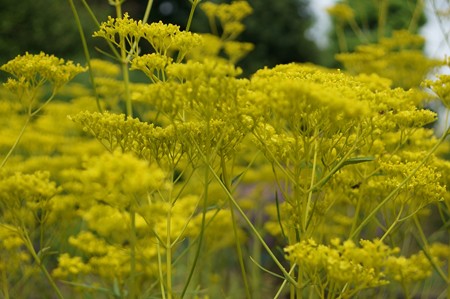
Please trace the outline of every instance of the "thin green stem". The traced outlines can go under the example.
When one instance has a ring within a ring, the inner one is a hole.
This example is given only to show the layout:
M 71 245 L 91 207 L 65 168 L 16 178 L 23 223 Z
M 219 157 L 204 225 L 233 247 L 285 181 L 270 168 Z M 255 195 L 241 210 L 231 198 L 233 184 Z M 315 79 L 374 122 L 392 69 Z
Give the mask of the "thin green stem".
M 399 212 L 396 218 L 393 222 L 380 239 L 380 241 L 382 241 L 391 233 L 394 228 L 400 221 L 401 216 L 403 212 L 404 206 L 403 204 L 402 204 Z
M 252 255 L 250 258 L 254 263 L 253 267 L 251 267 L 251 287 L 252 293 L 254 298 L 261 298 L 264 292 L 261 290 L 261 286 L 264 283 L 261 276 L 261 272 L 258 267 L 261 262 L 262 258 L 261 249 L 261 244 L 257 240 L 253 240 L 251 249 Z M 262 211 L 256 210 L 255 223 L 258 227 L 261 227 L 263 223 L 263 218 L 264 216 Z
M 385 34 L 385 30 L 387 17 L 389 4 L 389 0 L 382 0 L 380 1 L 379 2 L 378 22 L 378 29 L 377 33 L 378 41 L 379 41 L 383 38 Z
M 64 297 L 53 279 L 50 274 L 47 270 L 39 256 L 37 254 L 33 246 L 31 239 L 30 239 L 28 234 L 25 229 L 23 227 L 21 235 L 25 245 L 31 255 L 36 263 L 39 267 L 49 282 L 56 294 L 59 299 L 64 299 Z
M 142 21 L 143 23 L 147 23 L 148 20 L 150 15 L 151 9 L 153 5 L 153 0 L 149 0 L 146 7 Z
M 136 298 L 136 238 L 137 240 L 136 233 L 136 214 L 133 204 L 130 209 L 130 223 L 131 227 L 130 242 L 130 285 L 129 298 L 132 299 Z
M 358 25 L 358 24 L 354 18 L 353 17 L 350 21 L 349 19 L 349 24 L 353 31 L 356 35 L 360 41 L 361 42 L 366 43 L 370 42 L 369 41 L 367 37 Z
M 28 116 L 15 141 L 0 165 L 0 169 L 3 168 L 6 163 L 18 145 L 20 141 L 24 134 L 25 130 L 27 127 L 32 118 L 36 115 L 51 101 L 52 101 L 56 94 L 56 90 L 53 90 L 53 91 L 50 97 L 39 107 L 36 110 L 32 111 L 32 105 L 33 101 L 31 101 L 30 105 L 28 108 Z
M 124 88 L 124 93 L 126 108 L 126 113 L 127 117 L 132 117 L 133 115 L 131 99 L 130 86 L 129 70 L 128 63 L 128 59 L 125 40 L 124 36 L 120 36 L 119 49 L 120 47 L 120 60 L 122 72 Z M 121 8 L 122 1 L 116 0 L 115 5 L 116 10 L 116 14 L 118 18 L 122 17 L 122 6 Z
M 340 22 L 338 22 L 335 26 L 336 33 L 339 49 L 339 50 L 341 53 L 349 51 L 348 50 L 348 49 L 345 32 L 344 31 L 344 27 L 342 23 Z
M 87 3 L 86 0 L 81 0 L 85 8 L 88 12 L 96 26 L 98 28 L 100 27 L 100 23 L 91 9 Z M 119 58 L 120 56 L 116 49 L 111 42 L 112 41 L 106 40 L 107 43 L 113 53 L 115 58 Z M 102 52 L 101 50 L 100 52 Z
M 448 256 L 447 261 L 447 278 L 447 299 L 450 299 L 450 256 Z M 450 231 L 448 228 L 447 231 L 447 235 L 448 235 Z M 448 245 L 450 246 L 450 239 Z
M 317 139 L 318 133 L 318 129 L 316 128 L 315 132 L 314 151 L 312 170 L 311 176 L 310 185 L 307 202 L 303 212 L 304 214 L 304 224 L 303 222 L 304 228 L 304 232 L 306 232 L 307 228 L 308 220 L 310 216 L 308 215 L 311 207 L 312 198 L 314 191 L 313 187 L 314 185 L 315 180 L 317 163 L 318 147 L 318 137 Z
M 416 173 L 427 161 L 430 157 L 439 147 L 445 140 L 448 135 L 449 131 L 448 128 L 445 134 L 444 134 L 422 160 L 400 184 L 374 208 L 358 227 L 354 230 L 350 236 L 350 240 L 354 238 L 359 234 L 363 227 L 367 225 L 383 206 L 396 195 L 397 195 L 400 190 Z
M 189 31 L 192 23 L 194 13 L 196 9 L 196 8 L 201 1 L 202 0 L 194 0 L 192 3 L 192 4 L 188 20 L 185 31 Z
M 227 190 L 219 176 L 212 167 L 211 165 L 207 165 L 216 180 L 225 192 L 227 196 L 233 204 L 239 213 L 250 228 L 253 233 L 261 243 L 271 258 L 289 282 L 297 287 L 297 283 L 287 271 L 274 254 L 270 248 L 264 240 L 261 235 L 242 209 L 236 201 L 232 194 Z M 201 155 L 205 158 L 203 154 Z
M 29 113 L 30 117 L 33 117 L 39 113 L 47 104 L 51 102 L 56 95 L 57 90 L 55 88 L 52 93 L 50 97 L 39 107 L 36 110 L 32 111 L 30 106 L 29 110 Z
M 450 275 L 448 278 L 442 269 L 437 265 L 436 264 L 432 257 L 430 257 L 429 250 L 429 243 L 427 237 L 426 237 L 417 215 L 416 213 L 413 217 L 414 223 L 417 229 L 417 232 L 423 245 L 423 250 L 429 258 L 430 264 L 431 262 L 433 266 L 436 270 L 439 275 L 444 281 L 448 286 L 450 283 Z
M 409 24 L 408 31 L 413 33 L 416 32 L 420 18 L 424 10 L 424 1 L 422 0 L 417 0 L 415 8 Z
M 94 74 L 91 65 L 91 60 L 90 53 L 88 48 L 86 39 L 82 25 L 76 8 L 74 4 L 73 0 L 68 0 L 73 14 L 74 15 L 77 26 L 80 36 L 82 44 L 83 50 L 86 60 L 88 66 L 88 70 L 92 88 L 93 90 L 96 101 L 97 109 L 101 112 L 102 112 L 102 108 L 100 103 L 100 99 L 98 94 L 97 91 Z
M 159 237 L 156 237 L 157 256 L 158 262 L 159 278 L 161 293 L 162 299 L 166 299 L 164 283 L 164 275 L 162 270 L 163 270 L 161 254 L 161 245 L 160 247 L 161 241 Z
M 5 270 L 0 271 L 2 272 L 2 291 L 4 299 L 9 299 L 9 292 L 8 281 L 7 277 L 6 272 Z
M 169 207 L 167 214 L 166 223 L 167 221 L 166 242 L 166 282 L 167 294 L 167 298 L 170 299 L 172 298 L 173 291 L 172 286 L 172 252 L 171 231 L 171 225 L 172 217 L 171 213 L 172 211 L 172 207 Z
M 13 145 L 10 149 L 0 165 L 0 169 L 3 168 L 6 163 L 18 145 L 31 119 L 31 116 L 28 116 L 22 128 Z
M 122 70 L 124 83 L 125 95 L 126 109 L 126 113 L 127 117 L 131 117 L 134 115 L 133 114 L 130 89 L 130 83 L 129 72 L 128 63 L 126 59 L 125 54 L 126 56 L 125 51 L 122 51 L 125 55 L 121 55 L 125 60 L 122 61 Z
M 247 277 L 247 274 L 244 261 L 243 256 L 241 245 L 239 238 L 238 230 L 236 225 L 237 221 L 234 211 L 233 205 L 231 201 L 229 201 L 230 210 L 232 227 L 233 227 L 233 231 L 236 244 L 236 249 L 237 253 L 243 281 L 247 298 L 252 298 L 251 293 Z M 223 183 L 225 187 L 231 193 L 230 183 L 229 179 L 224 155 L 221 155 L 221 164 Z
M 278 299 L 286 285 L 288 281 L 286 280 L 284 280 L 282 284 L 280 286 L 278 290 L 273 299 Z M 291 268 L 289 272 L 288 271 L 289 275 L 292 275 L 293 271 L 295 270 L 296 264 L 294 264 Z
M 358 127 L 358 134 L 356 139 L 354 143 L 350 149 L 339 161 L 329 172 L 329 173 L 305 192 L 309 192 L 308 193 L 321 187 L 330 180 L 333 175 L 347 163 L 350 157 L 354 152 L 357 147 L 360 136 L 359 129 Z
M 204 172 L 204 192 L 203 190 L 204 196 L 202 206 L 202 213 L 201 226 L 200 233 L 198 239 L 198 245 L 195 253 L 193 262 L 189 272 L 188 277 L 185 284 L 180 297 L 182 299 L 185 295 L 194 273 L 199 260 L 200 255 L 203 244 L 203 240 L 206 227 L 206 218 L 208 198 L 209 182 L 209 171 L 208 167 L 205 167 Z

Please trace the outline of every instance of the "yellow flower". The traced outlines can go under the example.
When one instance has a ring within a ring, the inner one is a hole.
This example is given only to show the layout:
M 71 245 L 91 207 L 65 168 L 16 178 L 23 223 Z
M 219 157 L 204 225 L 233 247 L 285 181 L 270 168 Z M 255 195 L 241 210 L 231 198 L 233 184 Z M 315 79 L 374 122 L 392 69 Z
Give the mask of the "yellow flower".
M 91 59 L 90 64 L 91 62 L 91 67 L 95 77 L 99 77 L 116 78 L 120 73 L 120 67 L 108 61 L 99 59 Z
M 434 81 L 430 80 L 425 80 L 423 84 L 426 87 L 430 88 L 442 102 L 449 110 L 450 108 L 450 75 L 442 74 L 437 76 L 437 80 Z
M 336 59 L 341 62 L 352 75 L 363 74 L 369 75 L 374 74 L 392 80 L 394 86 L 404 88 L 405 90 L 419 86 L 424 78 L 432 68 L 443 65 L 443 61 L 427 58 L 422 52 L 421 47 L 424 42 L 423 38 L 403 30 L 403 31 L 394 31 L 392 37 L 383 39 L 377 44 L 361 45 L 357 47 L 355 52 L 351 53 L 343 53 L 336 55 Z
M 346 23 L 354 19 L 355 15 L 354 11 L 353 10 L 349 5 L 341 3 L 337 4 L 333 6 L 328 8 L 327 9 L 328 14 L 332 16 L 342 23 Z
M 155 82 L 160 80 L 159 77 L 162 72 L 165 72 L 166 67 L 172 63 L 173 59 L 164 55 L 156 53 L 147 54 L 137 57 L 133 59 L 131 65 L 131 69 L 135 69 L 143 71 L 151 80 Z
M 62 59 L 43 53 L 34 55 L 27 52 L 25 55 L 20 55 L 0 67 L 0 69 L 13 75 L 15 79 L 10 79 L 3 85 L 13 91 L 13 92 L 18 90 L 19 86 L 25 89 L 43 86 L 46 82 L 50 82 L 53 86 L 53 88 L 58 89 L 68 82 L 80 73 L 84 72 L 86 68 L 82 67 L 78 64 L 74 64 L 70 61 L 66 62 Z
M 85 168 L 82 179 L 86 189 L 96 200 L 105 202 L 113 207 L 120 209 L 124 209 L 128 207 L 132 204 L 133 196 L 141 195 L 165 187 L 165 174 L 159 169 L 155 167 L 149 167 L 148 162 L 138 159 L 131 154 L 127 153 L 123 154 L 118 152 L 111 153 L 107 153 L 99 157 L 92 158 L 85 163 Z
M 58 256 L 58 267 L 52 271 L 52 275 L 57 278 L 64 279 L 68 277 L 73 275 L 86 274 L 92 270 L 90 266 L 84 263 L 81 258 L 77 256 L 73 257 L 66 253 L 64 253 Z

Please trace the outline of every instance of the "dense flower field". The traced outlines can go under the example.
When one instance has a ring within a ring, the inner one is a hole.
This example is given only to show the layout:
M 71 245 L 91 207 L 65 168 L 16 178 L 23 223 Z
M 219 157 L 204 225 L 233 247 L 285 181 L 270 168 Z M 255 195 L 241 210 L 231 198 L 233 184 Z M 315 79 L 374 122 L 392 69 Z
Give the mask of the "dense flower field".
M 43 53 L 24 53 L 0 67 L 10 76 L 0 90 L 1 137 L 0 142 L 0 298 L 407 298 L 450 298 L 449 258 L 450 171 L 448 129 L 436 138 L 432 126 L 438 115 L 425 107 L 437 99 L 450 108 L 449 75 L 442 75 L 433 80 L 424 79 L 433 68 L 446 65 L 446 61 L 428 60 L 421 51 L 424 39 L 404 29 L 337 57 L 346 69 L 340 70 L 295 63 L 261 69 L 246 79 L 236 63 L 252 50 L 253 45 L 235 40 L 244 29 L 242 20 L 253 11 L 246 0 L 223 4 L 194 0 L 186 31 L 176 25 L 135 20 L 121 10 L 121 1 L 109 1 L 116 6 L 117 16 L 100 23 L 93 37 L 105 40 L 105 50 L 112 59 L 91 59 L 86 47 L 86 67 Z M 210 21 L 212 34 L 198 34 L 188 31 L 196 8 L 203 9 Z M 356 24 L 350 7 L 340 3 L 329 11 L 341 21 Z M 131 82 L 130 72 L 144 72 L 149 83 Z M 74 77 L 87 71 L 91 84 L 70 83 Z M 152 49 L 149 53 L 140 53 L 143 44 Z

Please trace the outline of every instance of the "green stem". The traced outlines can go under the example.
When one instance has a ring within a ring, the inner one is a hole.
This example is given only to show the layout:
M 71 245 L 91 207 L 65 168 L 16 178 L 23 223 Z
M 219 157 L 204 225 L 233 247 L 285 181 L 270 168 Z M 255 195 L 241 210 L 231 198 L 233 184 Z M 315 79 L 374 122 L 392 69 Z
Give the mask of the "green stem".
M 25 123 L 22 128 L 14 143 L 0 165 L 0 169 L 3 168 L 7 161 L 18 145 L 21 139 L 22 138 L 26 128 L 28 125 L 31 118 L 31 116 L 28 116 Z
M 357 138 L 352 146 L 349 150 L 339 161 L 329 172 L 329 173 L 307 190 L 308 193 L 312 191 L 316 190 L 320 188 L 330 180 L 333 175 L 347 163 L 349 158 L 354 152 L 357 148 L 359 139 L 360 138 L 359 127 L 358 129 Z
M 91 60 L 89 50 L 87 44 L 86 38 L 84 32 L 77 10 L 73 2 L 73 0 L 68 0 L 77 25 L 80 36 L 82 43 L 83 50 L 86 60 L 88 66 L 88 70 L 92 88 L 95 96 L 96 100 L 97 109 L 101 112 L 102 112 L 102 108 L 100 104 L 100 100 L 96 87 L 94 74 L 91 65 Z
M 356 208 L 355 210 L 352 219 L 353 217 L 352 226 L 350 232 L 353 233 L 355 231 L 358 220 L 357 222 L 358 219 L 357 219 L 361 209 L 362 201 L 361 195 L 360 194 L 357 200 Z
M 209 171 L 208 167 L 205 167 L 204 178 L 204 195 L 202 211 L 201 228 L 200 233 L 198 239 L 198 244 L 197 249 L 194 256 L 194 260 L 192 265 L 190 269 L 188 277 L 181 294 L 180 298 L 182 299 L 185 295 L 194 273 L 199 260 L 200 255 L 203 243 L 203 240 L 206 227 L 206 218 L 208 198 L 209 182 Z
M 264 240 L 261 235 L 242 209 L 236 201 L 232 194 L 228 190 L 224 184 L 211 165 L 207 165 L 216 180 L 225 192 L 227 196 L 233 204 L 239 213 L 250 228 L 254 234 L 261 243 L 271 258 L 289 282 L 297 287 L 297 283 L 293 277 L 288 273 L 284 267 L 277 258 Z M 201 153 L 204 159 L 205 159 L 204 155 Z
M 126 60 L 122 60 L 122 68 L 124 83 L 125 92 L 126 112 L 127 117 L 132 117 L 133 115 L 131 99 L 130 88 L 130 83 L 129 74 L 128 63 L 125 56 L 126 54 L 123 48 L 121 51 L 124 55 L 121 56 Z
M 418 235 L 423 244 L 423 250 L 429 258 L 430 263 L 432 263 L 433 267 L 434 267 L 439 275 L 444 281 L 448 286 L 450 283 L 450 276 L 449 274 L 449 279 L 443 271 L 433 260 L 429 253 L 429 245 L 427 237 L 426 237 L 416 213 L 415 215 L 413 215 L 414 224 L 415 224 L 417 229 Z
M 14 143 L 10 149 L 0 165 L 0 169 L 3 168 L 7 161 L 10 157 L 18 145 L 20 141 L 24 134 L 25 130 L 27 127 L 32 118 L 33 117 L 38 113 L 53 99 L 56 94 L 56 90 L 53 90 L 53 91 L 50 97 L 39 107 L 34 111 L 32 111 L 32 103 L 28 108 L 28 116 L 21 130 Z M 31 103 L 33 102 L 32 100 Z
M 196 8 L 201 1 L 202 0 L 194 0 L 192 3 L 192 4 L 188 20 L 187 25 L 185 31 L 189 31 L 192 23 L 194 13 L 196 9 Z
M 31 255 L 49 282 L 56 294 L 59 299 L 64 299 L 64 298 L 61 292 L 57 286 L 55 282 L 43 264 L 41 260 L 37 254 L 29 237 L 27 232 L 26 231 L 24 227 L 21 235 L 25 245 Z
M 159 279 L 162 297 L 162 299 L 166 299 L 165 293 L 164 280 L 164 275 L 162 270 L 163 266 L 162 268 L 161 248 L 161 245 L 160 247 L 161 242 L 160 238 L 155 234 L 157 236 L 156 239 L 157 254 L 158 260 Z
M 448 256 L 447 259 L 447 272 L 446 281 L 447 287 L 446 285 L 447 293 L 447 299 L 450 299 L 450 256 Z M 450 231 L 450 229 L 447 228 L 447 235 L 449 235 Z M 448 246 L 450 246 L 450 241 L 449 239 L 448 243 L 449 241 Z
M 403 212 L 404 205 L 402 204 L 399 212 L 396 218 L 393 222 L 380 239 L 380 241 L 382 241 L 389 235 L 396 225 L 400 222 L 400 218 Z
M 4 299 L 9 299 L 9 290 L 7 277 L 6 272 L 5 270 L 2 270 L 2 291 Z
M 128 118 L 133 116 L 131 99 L 130 88 L 130 80 L 129 75 L 128 60 L 125 40 L 124 36 L 120 36 L 120 59 L 121 65 L 124 84 L 125 99 L 126 107 L 126 114 Z M 122 17 L 122 9 L 121 7 L 122 1 L 116 0 L 115 9 L 116 7 L 116 13 L 117 17 Z
M 39 107 L 36 110 L 32 111 L 30 106 L 29 110 L 29 114 L 30 118 L 33 117 L 39 113 L 46 105 L 52 101 L 55 96 L 57 92 L 56 88 L 54 91 L 53 89 L 52 95 Z
M 148 19 L 150 15 L 151 9 L 153 5 L 153 0 L 149 0 L 146 7 L 143 19 L 142 20 L 143 23 L 147 23 Z
M 311 207 L 312 197 L 314 192 L 314 188 L 313 188 L 315 180 L 317 163 L 318 147 L 318 130 L 316 127 L 315 133 L 314 150 L 313 163 L 311 177 L 310 185 L 307 202 L 303 212 L 304 214 L 304 233 L 306 233 L 308 221 L 309 217 L 313 217 L 311 216 L 313 215 L 309 216 L 309 210 Z
M 413 15 L 412 15 L 408 29 L 409 32 L 414 33 L 416 32 L 420 18 L 422 14 L 424 11 L 424 1 L 422 0 L 417 0 L 415 9 L 414 10 Z
M 286 285 L 288 281 L 286 280 L 284 280 L 278 290 L 273 299 L 278 299 Z M 297 265 L 294 264 L 291 268 L 289 272 L 288 272 L 291 276 L 295 269 L 295 267 Z
M 339 48 L 339 50 L 341 53 L 349 51 L 348 50 L 346 38 L 344 31 L 344 25 L 340 22 L 338 20 L 338 22 L 335 27 L 336 27 L 336 34 L 338 42 Z
M 416 173 L 426 162 L 430 157 L 438 148 L 445 140 L 449 133 L 449 130 L 447 130 L 433 147 L 422 160 L 419 164 L 397 187 L 376 206 L 362 222 L 353 232 L 350 236 L 350 240 L 351 239 L 355 238 L 360 232 L 364 226 L 368 224 L 380 209 L 399 192 L 402 187 L 413 177 Z
M 136 233 L 136 214 L 133 205 L 130 209 L 131 234 L 130 235 L 130 287 L 129 298 L 132 299 L 136 298 L 136 280 L 135 282 L 136 276 L 136 238 L 137 240 Z
M 231 219 L 236 246 L 237 253 L 243 281 L 247 298 L 252 298 L 251 294 L 247 276 L 241 245 L 239 238 L 238 232 L 237 225 L 236 226 L 237 220 L 234 211 L 233 205 L 231 201 L 229 201 Z M 221 165 L 223 181 L 224 186 L 227 190 L 227 191 L 231 193 L 231 191 L 225 160 L 224 155 L 221 155 Z
M 251 251 L 253 256 L 251 258 L 255 261 L 255 265 L 251 268 L 251 287 L 252 293 L 254 298 L 261 298 L 263 293 L 261 287 L 264 283 L 261 276 L 261 272 L 258 268 L 258 264 L 262 264 L 261 247 L 261 243 L 256 240 L 252 240 L 253 242 Z M 258 227 L 261 227 L 263 223 L 263 218 L 264 216 L 262 211 L 256 210 L 255 218 L 256 218 L 255 222 Z
M 173 291 L 172 288 L 172 252 L 171 231 L 171 211 L 172 207 L 169 207 L 167 214 L 167 218 L 166 220 L 167 224 L 166 249 L 166 278 L 167 298 L 170 299 L 172 298 Z
M 388 10 L 389 2 L 389 0 L 381 0 L 379 4 L 378 21 L 378 33 L 377 31 L 378 37 L 378 41 L 379 41 L 384 37 Z

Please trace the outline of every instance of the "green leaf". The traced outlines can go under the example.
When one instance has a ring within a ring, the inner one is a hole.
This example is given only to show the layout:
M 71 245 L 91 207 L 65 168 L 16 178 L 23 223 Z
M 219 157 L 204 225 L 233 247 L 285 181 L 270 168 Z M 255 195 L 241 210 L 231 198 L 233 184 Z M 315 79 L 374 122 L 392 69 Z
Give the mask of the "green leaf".
M 344 161 L 342 165 L 341 164 L 341 168 L 347 165 L 358 164 L 373 161 L 375 160 L 375 157 L 367 156 L 369 157 L 359 157 L 349 158 L 348 160 Z

